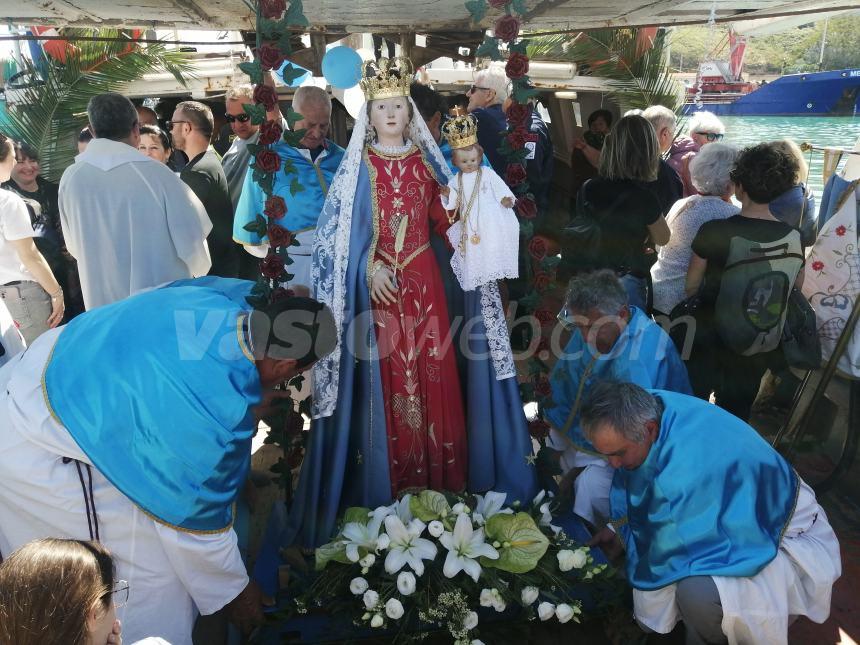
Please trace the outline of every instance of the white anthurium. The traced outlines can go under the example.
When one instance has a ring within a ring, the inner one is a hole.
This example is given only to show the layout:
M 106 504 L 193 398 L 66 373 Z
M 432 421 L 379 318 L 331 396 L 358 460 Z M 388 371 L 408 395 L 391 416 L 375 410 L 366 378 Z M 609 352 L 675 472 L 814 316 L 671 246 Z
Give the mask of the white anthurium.
M 464 619 L 463 624 L 463 628 L 467 630 L 471 630 L 478 626 L 479 620 L 478 614 L 474 611 L 470 611 Z
M 432 537 L 438 538 L 445 532 L 445 528 L 441 521 L 436 520 L 432 520 L 428 525 L 428 531 Z
M 521 592 L 521 601 L 524 606 L 530 606 L 536 601 L 539 596 L 539 589 L 534 586 L 528 586 L 523 588 Z
M 379 533 L 382 521 L 381 517 L 372 516 L 366 525 L 359 522 L 351 522 L 346 524 L 342 531 L 342 535 L 347 558 L 352 562 L 358 562 L 362 556 L 358 549 L 364 549 L 367 551 L 376 551 L 378 544 Z
M 506 498 L 506 494 L 493 491 L 489 491 L 484 495 L 475 495 L 477 502 L 475 512 L 473 516 L 478 524 L 482 525 L 494 515 L 499 513 L 510 514 L 514 511 L 510 508 L 503 508 Z
M 414 573 L 407 571 L 402 571 L 398 574 L 397 581 L 397 586 L 398 590 L 402 595 L 407 596 L 411 595 L 416 590 L 416 579 Z
M 423 559 L 433 560 L 436 556 L 438 548 L 429 540 L 418 537 L 424 529 L 424 525 L 419 521 L 411 523 L 408 529 L 397 515 L 389 515 L 384 520 L 387 534 L 390 540 L 384 566 L 386 571 L 390 574 L 398 573 L 407 563 L 417 575 L 421 576 L 424 572 Z
M 397 598 L 390 598 L 385 604 L 385 612 L 388 617 L 394 620 L 400 619 L 404 614 L 404 609 L 402 604 Z
M 363 601 L 366 609 L 370 610 L 374 609 L 377 605 L 379 601 L 379 594 L 375 590 L 369 589 L 363 593 Z
M 491 559 L 499 559 L 499 553 L 494 547 L 484 541 L 484 531 L 482 527 L 474 531 L 470 518 L 464 514 L 460 514 L 457 518 L 453 532 L 446 532 L 438 539 L 448 552 L 443 568 L 443 574 L 448 578 L 452 578 L 462 570 L 477 583 L 482 568 L 476 559 L 482 556 Z
M 552 618 L 555 614 L 555 607 L 552 603 L 546 602 L 541 602 L 538 607 L 538 615 L 541 621 L 546 621 Z
M 557 605 L 555 610 L 555 614 L 560 623 L 565 623 L 569 621 L 575 616 L 573 608 L 569 605 L 564 603 Z

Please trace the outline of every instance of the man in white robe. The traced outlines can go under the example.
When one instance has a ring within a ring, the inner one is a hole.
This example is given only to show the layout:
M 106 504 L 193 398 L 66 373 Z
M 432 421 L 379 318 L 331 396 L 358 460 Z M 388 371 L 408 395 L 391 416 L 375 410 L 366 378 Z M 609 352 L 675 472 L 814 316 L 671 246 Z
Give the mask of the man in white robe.
M 226 606 L 228 618 L 242 626 L 262 619 L 260 590 L 247 576 L 232 525 L 234 500 L 246 477 L 256 420 L 273 412 L 272 403 L 279 396 L 273 388 L 296 375 L 334 346 L 334 328 L 330 311 L 309 298 L 293 298 L 252 313 L 244 300 L 253 285 L 245 281 L 206 278 L 176 282 L 82 314 L 69 324 L 47 332 L 0 370 L 0 553 L 7 555 L 33 539 L 50 536 L 100 540 L 113 554 L 119 578 L 129 582 L 129 603 L 118 611 L 127 642 L 148 636 L 159 636 L 173 645 L 191 645 L 191 632 L 197 613 L 209 615 Z M 104 374 L 109 363 L 117 366 L 113 374 Z
M 668 634 L 680 620 L 685 624 L 687 645 L 720 643 L 786 645 L 789 623 L 800 614 L 820 624 L 829 616 L 832 585 L 841 573 L 839 543 L 812 491 L 783 458 L 748 425 L 730 413 L 695 397 L 659 390 L 647 391 L 634 384 L 605 382 L 593 387 L 582 409 L 582 426 L 586 436 L 616 471 L 611 494 L 612 525 L 599 532 L 592 541 L 610 551 L 625 548 L 627 578 L 633 588 L 634 616 L 645 629 Z
M 204 207 L 189 188 L 165 165 L 142 154 L 137 150 L 139 139 L 138 115 L 132 103 L 120 94 L 106 93 L 89 100 L 88 114 L 95 136 L 86 149 L 64 173 L 59 186 L 59 208 L 67 249 L 77 259 L 85 307 L 90 309 L 122 299 L 139 290 L 174 280 L 206 275 L 212 265 L 205 239 L 212 227 Z

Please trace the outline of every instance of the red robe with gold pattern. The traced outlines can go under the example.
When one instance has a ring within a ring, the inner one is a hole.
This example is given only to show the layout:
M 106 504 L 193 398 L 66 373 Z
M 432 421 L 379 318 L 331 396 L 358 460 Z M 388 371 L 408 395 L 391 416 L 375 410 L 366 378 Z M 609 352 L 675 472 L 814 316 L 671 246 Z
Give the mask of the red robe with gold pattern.
M 431 225 L 442 237 L 449 224 L 439 197 L 439 188 L 419 149 L 414 147 L 404 154 L 388 156 L 368 147 L 366 157 L 372 189 L 373 221 L 373 242 L 368 256 L 369 268 L 379 260 L 394 271 L 397 285 L 397 301 L 392 304 L 373 303 L 373 309 L 385 406 L 390 474 L 393 494 L 412 488 L 458 491 L 465 489 L 467 478 L 467 449 L 464 412 L 458 373 L 451 341 L 451 330 L 441 274 L 429 242 Z

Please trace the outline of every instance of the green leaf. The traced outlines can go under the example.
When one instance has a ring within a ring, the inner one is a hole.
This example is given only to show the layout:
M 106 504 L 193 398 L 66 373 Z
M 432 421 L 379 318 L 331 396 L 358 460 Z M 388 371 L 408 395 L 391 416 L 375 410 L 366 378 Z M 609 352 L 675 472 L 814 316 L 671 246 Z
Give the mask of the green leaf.
M 262 40 L 274 40 L 280 35 L 280 22 L 267 18 L 261 16 L 256 25 L 256 30 Z
M 304 119 L 304 117 L 290 106 L 285 117 L 286 120 L 290 129 L 293 130 L 296 123 Z
M 465 7 L 469 13 L 472 21 L 475 23 L 480 23 L 486 15 L 488 7 L 486 0 L 470 0 L 465 3 Z
M 525 238 L 528 239 L 532 237 L 534 233 L 534 226 L 532 222 L 527 220 L 520 221 L 520 235 Z
M 243 104 L 243 109 L 251 118 L 251 123 L 255 125 L 261 125 L 266 119 L 266 109 L 264 105 L 260 104 Z
M 510 4 L 511 15 L 519 15 L 521 16 L 527 12 L 527 8 L 525 0 L 513 0 Z
M 527 55 L 528 51 L 529 40 L 521 40 L 514 44 L 510 44 L 508 48 L 511 53 L 517 53 Z
M 301 0 L 292 0 L 288 9 L 283 19 L 284 23 L 291 26 L 306 27 L 310 25 L 308 20 L 303 11 L 303 5 Z
M 296 174 L 297 170 L 295 165 L 293 161 L 288 159 L 283 162 L 283 172 L 287 175 Z
M 336 562 L 344 564 L 351 564 L 346 555 L 345 548 L 345 544 L 341 541 L 336 541 L 322 545 L 315 550 L 315 571 L 323 571 L 329 562 Z
M 524 297 L 519 299 L 519 306 L 526 309 L 528 311 L 534 311 L 537 307 L 540 301 L 539 295 L 536 291 L 532 290 L 528 295 Z
M 561 260 L 560 256 L 546 256 L 540 263 L 541 268 L 545 271 L 549 271 L 557 267 Z
M 261 188 L 267 195 L 271 194 L 273 190 L 274 178 L 274 174 L 264 174 L 257 182 Z
M 277 41 L 277 45 L 280 50 L 285 56 L 289 56 L 293 52 L 292 41 L 292 31 L 287 30 L 282 33 L 280 37 Z
M 443 494 L 434 491 L 425 490 L 417 495 L 412 495 L 409 502 L 410 510 L 414 516 L 424 522 L 428 522 L 442 518 L 450 514 L 452 510 Z
M 359 523 L 366 526 L 369 520 L 370 509 L 363 507 L 349 507 L 344 514 L 343 521 L 344 524 L 351 523 Z
M 289 85 L 295 80 L 305 74 L 305 71 L 291 64 L 287 64 L 284 68 L 282 74 L 283 79 L 286 84 Z M 292 124 L 289 120 L 289 115 L 287 118 L 291 128 Z M 292 107 L 289 112 L 293 112 Z
M 497 38 L 490 36 L 486 36 L 484 41 L 477 49 L 475 53 L 475 58 L 490 58 L 493 60 L 502 60 L 502 55 L 499 49 L 499 42 Z
M 241 71 L 248 75 L 252 84 L 258 84 L 262 83 L 263 73 L 261 64 L 257 60 L 240 63 L 239 67 Z
M 290 184 L 290 192 L 292 196 L 295 196 L 296 194 L 305 190 L 305 188 L 297 177 L 293 178 Z
M 251 156 L 255 156 L 260 150 L 262 150 L 264 146 L 257 144 L 253 144 L 249 143 L 245 145 L 247 150 Z
M 522 104 L 526 104 L 532 98 L 539 95 L 540 91 L 536 88 L 530 88 L 526 77 L 515 82 L 513 86 L 513 97 L 516 102 Z
M 481 559 L 481 565 L 517 574 L 521 574 L 533 570 L 546 552 L 549 545 L 549 540 L 538 527 L 529 514 L 521 512 L 514 514 L 496 514 L 488 520 L 485 528 L 488 540 L 500 542 L 502 546 L 498 549 L 500 556 L 498 560 Z
M 286 130 L 283 135 L 283 140 L 289 145 L 293 147 L 298 147 L 301 143 L 301 141 L 304 137 L 306 133 L 305 129 L 296 131 L 290 130 Z

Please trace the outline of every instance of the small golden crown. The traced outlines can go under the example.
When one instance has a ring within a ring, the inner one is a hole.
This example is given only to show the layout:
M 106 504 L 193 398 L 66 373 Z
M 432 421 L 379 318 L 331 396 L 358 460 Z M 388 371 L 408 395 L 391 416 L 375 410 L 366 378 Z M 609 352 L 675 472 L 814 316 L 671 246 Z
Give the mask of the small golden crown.
M 470 115 L 460 115 L 458 110 L 457 116 L 448 120 L 441 129 L 443 135 L 449 143 L 452 149 L 457 149 L 466 148 L 478 143 L 477 130 L 478 128 L 476 119 Z
M 414 71 L 411 61 L 405 57 L 397 57 L 392 59 L 384 58 L 366 63 L 362 65 L 362 77 L 360 81 L 360 85 L 367 101 L 398 97 L 408 97 Z

